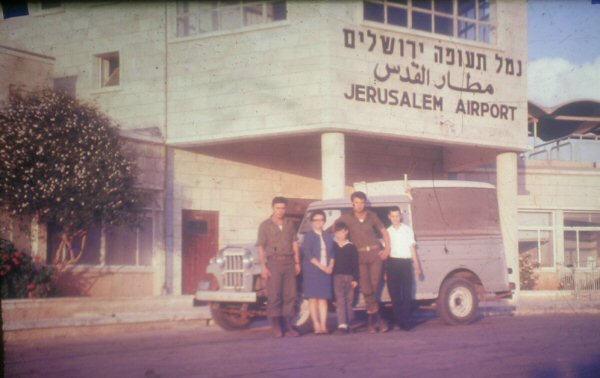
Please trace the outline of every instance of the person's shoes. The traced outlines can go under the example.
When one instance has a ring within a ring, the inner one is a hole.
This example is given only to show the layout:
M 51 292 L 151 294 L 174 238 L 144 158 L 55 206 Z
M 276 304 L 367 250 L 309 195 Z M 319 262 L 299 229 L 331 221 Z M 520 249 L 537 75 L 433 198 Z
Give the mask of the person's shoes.
M 372 334 L 377 333 L 377 330 L 375 326 L 375 314 L 368 314 L 368 322 L 367 329 L 368 333 Z
M 341 326 L 337 326 L 339 327 L 335 330 L 335 334 L 338 335 L 344 335 L 349 333 L 349 328 L 347 325 L 343 325 Z
M 389 326 L 385 320 L 384 320 L 378 313 L 374 315 L 377 316 L 377 321 L 380 334 L 381 333 L 385 333 L 389 331 Z
M 285 324 L 284 329 L 285 327 L 285 331 L 284 333 L 286 337 L 298 337 L 300 336 L 299 332 L 294 329 L 292 319 L 290 318 L 286 319 L 285 320 Z
M 272 334 L 274 338 L 280 338 L 284 335 L 283 334 L 279 317 L 270 317 L 269 319 L 271 326 L 272 330 Z

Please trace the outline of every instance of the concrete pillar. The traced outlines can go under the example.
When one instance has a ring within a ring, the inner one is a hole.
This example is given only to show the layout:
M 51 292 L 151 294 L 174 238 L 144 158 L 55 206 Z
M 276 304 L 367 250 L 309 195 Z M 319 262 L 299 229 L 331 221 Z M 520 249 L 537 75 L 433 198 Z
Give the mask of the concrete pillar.
M 517 154 L 512 152 L 499 154 L 496 159 L 497 171 L 497 190 L 502 231 L 504 239 L 507 266 L 512 269 L 512 274 L 509 275 L 510 282 L 514 282 L 516 286 L 515 299 L 518 299 L 518 293 L 520 289 L 519 280 L 519 262 L 518 239 L 517 203 L 518 187 Z
M 345 143 L 344 134 L 340 133 L 324 133 L 321 137 L 322 187 L 322 198 L 327 199 L 344 197 L 345 193 Z
M 175 222 L 174 189 L 175 185 L 174 180 L 175 168 L 174 159 L 175 161 L 174 149 L 169 147 L 165 147 L 165 166 L 164 170 L 165 178 L 164 182 L 165 186 L 164 222 L 165 254 L 165 261 L 164 282 L 162 292 L 165 294 L 174 294 L 174 246 Z

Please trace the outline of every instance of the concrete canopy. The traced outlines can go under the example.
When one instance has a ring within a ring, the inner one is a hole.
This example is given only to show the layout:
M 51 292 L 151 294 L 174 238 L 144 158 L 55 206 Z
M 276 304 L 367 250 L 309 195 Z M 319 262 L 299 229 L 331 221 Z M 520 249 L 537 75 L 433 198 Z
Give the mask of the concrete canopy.
M 529 123 L 528 127 L 531 135 L 536 135 L 542 140 L 547 141 L 557 139 L 571 135 L 577 135 L 579 136 L 587 134 L 600 135 L 600 102 L 593 100 L 579 100 L 562 104 L 552 107 L 544 107 L 531 101 L 528 102 Z M 537 130 L 533 129 L 537 126 Z
M 346 177 L 346 185 L 351 186 L 354 182 L 402 179 L 406 173 L 409 179 L 444 179 L 449 172 L 457 172 L 482 165 L 493 164 L 496 156 L 500 151 L 496 149 L 456 144 L 443 144 L 427 143 L 383 135 L 379 136 L 347 133 L 345 137 Z M 315 133 L 257 138 L 183 147 L 187 150 L 205 155 L 315 179 L 321 179 L 321 147 L 320 134 Z

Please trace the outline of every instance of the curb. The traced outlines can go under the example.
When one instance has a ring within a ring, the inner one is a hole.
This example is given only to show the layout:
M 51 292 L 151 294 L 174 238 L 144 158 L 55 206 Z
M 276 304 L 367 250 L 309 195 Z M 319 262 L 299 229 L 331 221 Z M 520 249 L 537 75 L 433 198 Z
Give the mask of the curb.
M 99 313 L 94 311 L 73 313 L 69 316 L 32 319 L 6 319 L 4 316 L 2 329 L 4 342 L 19 341 L 28 341 L 52 338 L 82 336 L 94 336 L 115 333 L 162 329 L 176 327 L 182 324 L 195 324 L 199 326 L 207 326 L 211 324 L 211 318 L 208 306 L 194 307 L 190 305 L 190 308 L 180 309 L 169 309 L 165 311 L 109 312 Z

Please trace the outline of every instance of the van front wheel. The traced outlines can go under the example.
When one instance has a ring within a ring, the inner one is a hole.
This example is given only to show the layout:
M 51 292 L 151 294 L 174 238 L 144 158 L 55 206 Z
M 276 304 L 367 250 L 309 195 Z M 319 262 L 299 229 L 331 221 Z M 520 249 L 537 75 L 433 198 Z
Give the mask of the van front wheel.
M 456 277 L 446 280 L 442 285 L 436 305 L 437 312 L 444 322 L 451 325 L 459 325 L 471 323 L 475 318 L 477 313 L 479 300 L 474 285 L 466 279 Z

